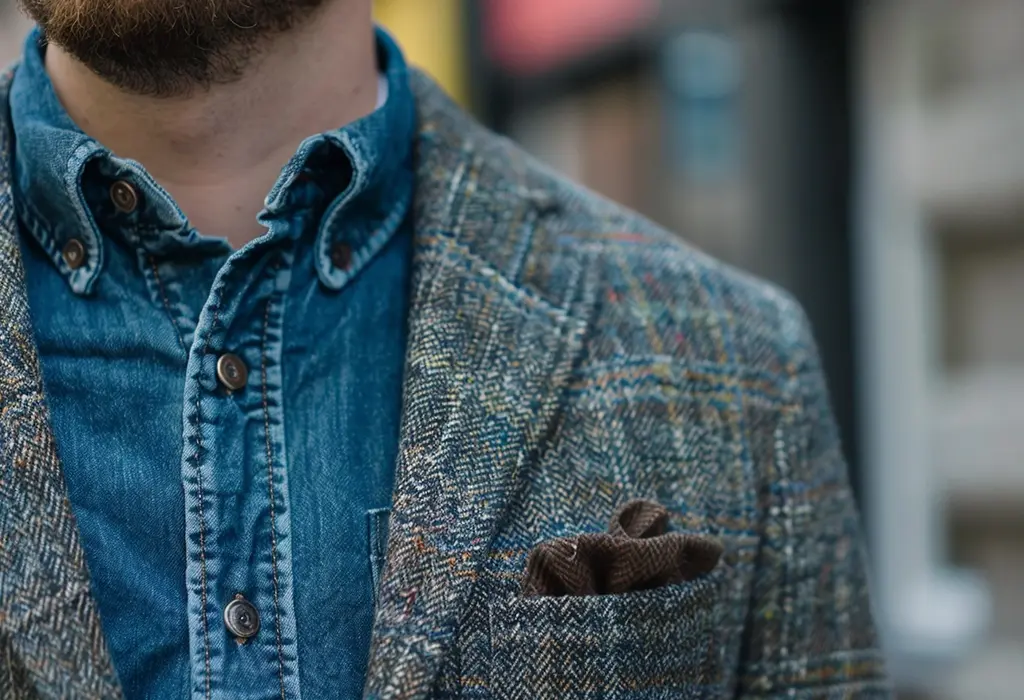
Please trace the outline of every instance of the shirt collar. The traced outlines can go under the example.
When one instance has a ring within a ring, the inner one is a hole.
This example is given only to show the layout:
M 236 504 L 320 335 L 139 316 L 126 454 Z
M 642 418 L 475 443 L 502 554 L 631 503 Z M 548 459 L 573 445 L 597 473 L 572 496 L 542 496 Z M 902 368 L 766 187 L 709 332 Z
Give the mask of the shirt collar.
M 156 253 L 166 247 L 217 244 L 194 230 L 168 193 L 135 161 L 119 158 L 80 130 L 60 104 L 45 68 L 42 36 L 37 28 L 27 38 L 23 61 L 14 78 L 10 96 L 12 123 L 15 137 L 14 170 L 15 195 L 22 225 L 40 244 L 76 293 L 89 294 L 103 269 L 105 234 L 132 235 Z M 266 198 L 259 220 L 271 236 L 306 235 L 290 226 L 295 210 L 302 206 L 311 180 L 330 193 L 331 200 L 318 224 L 312 226 L 315 265 L 321 282 L 330 288 L 339 289 L 364 266 L 398 229 L 410 206 L 413 191 L 412 144 L 415 128 L 415 107 L 408 81 L 408 69 L 400 49 L 388 34 L 378 28 L 376 41 L 385 97 L 373 113 L 340 128 L 309 137 L 302 142 Z M 108 192 L 116 182 L 128 181 L 139 193 L 139 209 L 127 213 L 114 207 Z M 74 238 L 84 246 L 85 262 L 72 267 L 65 258 L 65 248 Z

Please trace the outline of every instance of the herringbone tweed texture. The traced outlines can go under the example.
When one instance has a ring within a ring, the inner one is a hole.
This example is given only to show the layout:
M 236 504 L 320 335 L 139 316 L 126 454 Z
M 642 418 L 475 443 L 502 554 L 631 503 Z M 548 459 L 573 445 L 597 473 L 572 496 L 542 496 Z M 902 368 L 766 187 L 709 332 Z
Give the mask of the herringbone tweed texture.
M 383 573 L 365 694 L 371 698 L 871 698 L 888 696 L 869 605 L 860 532 L 817 358 L 803 315 L 790 298 L 693 250 L 639 217 L 566 182 L 464 116 L 428 78 L 412 77 L 418 105 L 416 245 L 402 435 L 387 558 Z M 0 666 L 0 698 L 118 698 L 120 693 L 104 645 L 48 421 L 27 307 L 10 190 L 11 141 L 6 109 L 0 109 Z M 655 501 L 668 509 L 673 531 L 717 538 L 725 552 L 711 575 L 673 586 L 606 596 L 525 597 L 519 594 L 528 553 L 541 541 L 603 531 L 616 508 L 635 497 Z M 2 80 L 0 105 L 6 105 L 8 80 Z

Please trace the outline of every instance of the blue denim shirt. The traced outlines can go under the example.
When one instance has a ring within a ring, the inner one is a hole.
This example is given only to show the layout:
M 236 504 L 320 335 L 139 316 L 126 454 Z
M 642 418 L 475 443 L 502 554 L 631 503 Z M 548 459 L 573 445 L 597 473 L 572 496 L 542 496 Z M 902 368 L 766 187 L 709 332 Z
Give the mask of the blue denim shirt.
M 15 137 L 16 203 L 23 239 L 30 305 L 57 444 L 115 666 L 128 698 L 352 698 L 360 695 L 368 657 L 376 574 L 385 535 L 398 445 L 411 253 L 412 141 L 416 115 L 403 56 L 392 40 L 380 31 L 377 44 L 389 94 L 383 108 L 350 125 L 306 139 L 284 169 L 258 218 L 268 232 L 236 252 L 213 232 L 195 231 L 170 196 L 136 162 L 120 159 L 80 131 L 61 107 L 45 70 L 39 34 L 31 35 L 10 96 Z M 225 626 L 224 607 L 240 594 L 256 608 L 261 628 L 245 642 Z M 228 380 L 219 379 L 218 362 L 229 352 L 243 364 L 221 361 Z

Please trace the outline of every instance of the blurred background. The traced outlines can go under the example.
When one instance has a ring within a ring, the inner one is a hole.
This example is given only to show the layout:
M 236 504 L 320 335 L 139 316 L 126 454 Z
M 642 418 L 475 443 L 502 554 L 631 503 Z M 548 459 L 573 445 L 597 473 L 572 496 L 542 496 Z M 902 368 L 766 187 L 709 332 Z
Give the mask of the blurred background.
M 901 697 L 952 700 L 1024 699 L 1024 0 L 384 0 L 377 2 L 378 19 L 396 34 L 411 58 L 436 76 L 454 97 L 484 121 L 570 176 L 658 221 L 709 252 L 785 286 L 803 302 L 815 326 L 871 544 L 879 618 Z M 26 26 L 10 0 L 0 0 L 0 63 L 16 58 Z

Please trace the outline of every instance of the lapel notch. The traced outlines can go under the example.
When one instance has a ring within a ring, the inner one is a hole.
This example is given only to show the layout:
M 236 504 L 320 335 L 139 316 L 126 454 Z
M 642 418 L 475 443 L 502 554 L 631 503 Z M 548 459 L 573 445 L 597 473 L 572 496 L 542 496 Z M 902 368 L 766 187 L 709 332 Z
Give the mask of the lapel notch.
M 421 119 L 417 166 L 416 245 L 402 433 L 387 556 L 376 618 L 365 697 L 409 700 L 430 696 L 495 534 L 514 501 L 523 469 L 541 453 L 559 412 L 561 397 L 582 342 L 583 328 L 578 300 L 586 297 L 582 273 L 562 305 L 556 305 L 519 286 L 466 242 L 465 228 L 487 228 L 481 217 L 498 220 L 505 203 L 534 208 L 539 206 L 517 185 L 479 187 L 480 158 L 460 130 L 444 122 L 455 108 L 438 103 L 437 89 L 418 76 L 417 98 Z M 536 215 L 522 213 L 494 226 L 488 235 L 498 240 L 508 237 L 506 250 L 520 251 L 529 244 Z M 507 269 L 515 271 L 523 256 L 512 252 Z

